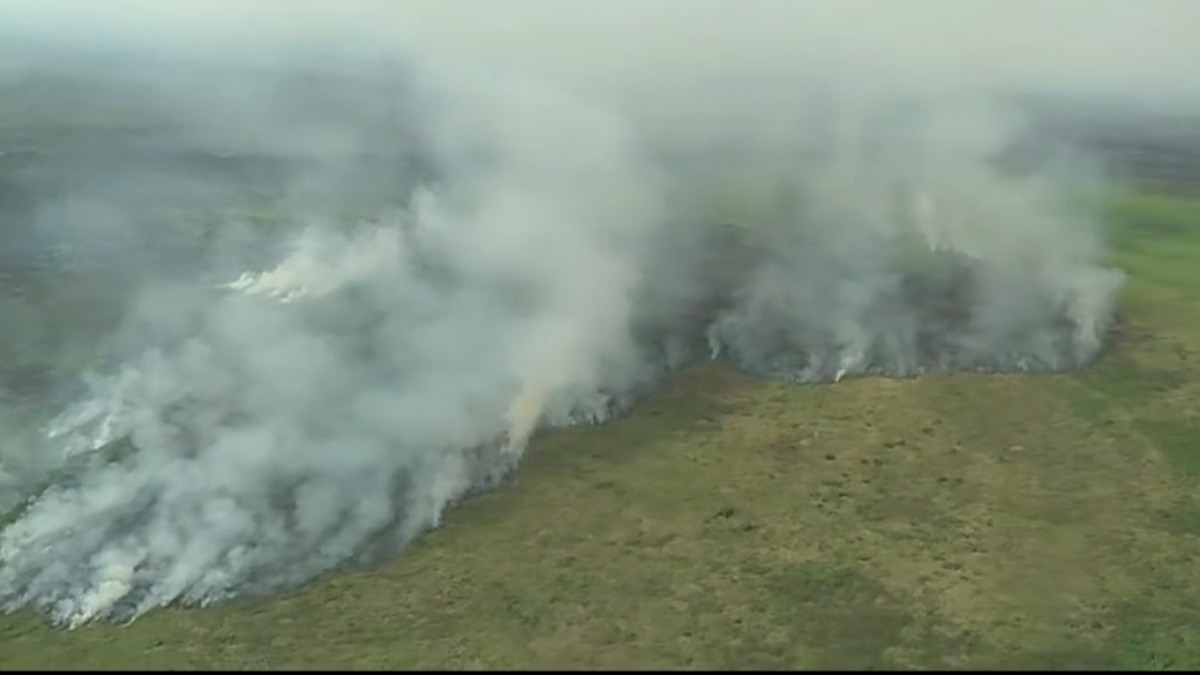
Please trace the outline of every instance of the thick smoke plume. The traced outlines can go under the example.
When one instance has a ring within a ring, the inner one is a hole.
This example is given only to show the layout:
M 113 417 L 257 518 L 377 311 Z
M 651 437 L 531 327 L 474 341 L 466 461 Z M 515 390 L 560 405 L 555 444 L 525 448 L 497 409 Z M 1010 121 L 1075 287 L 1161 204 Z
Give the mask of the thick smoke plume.
M 700 359 L 722 358 L 752 373 L 812 383 L 865 374 L 909 376 L 932 370 L 1055 371 L 1083 367 L 1100 349 L 1122 277 L 1103 266 L 1100 232 L 1071 199 L 1085 173 L 1076 161 L 1013 169 L 1002 158 L 1022 125 L 1020 97 L 1054 90 L 1083 96 L 1161 91 L 1183 81 L 1191 43 L 1170 30 L 1198 12 L 1192 3 L 963 3 L 749 2 L 574 3 L 468 2 L 186 4 L 57 2 L 15 3 L 0 10 L 0 281 L 6 285 L 0 325 L 0 491 L 0 601 L 10 610 L 32 605 L 71 627 L 93 619 L 129 619 L 170 603 L 202 604 L 293 587 L 341 565 L 386 559 L 432 526 L 455 501 L 496 484 L 515 469 L 530 434 L 545 426 L 602 422 L 625 411 L 673 370 Z

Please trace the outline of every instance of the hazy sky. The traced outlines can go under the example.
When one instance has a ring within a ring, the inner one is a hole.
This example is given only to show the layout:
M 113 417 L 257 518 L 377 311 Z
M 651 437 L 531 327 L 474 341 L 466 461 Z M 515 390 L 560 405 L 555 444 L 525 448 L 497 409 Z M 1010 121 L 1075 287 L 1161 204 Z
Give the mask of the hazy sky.
M 1199 87 L 1200 42 L 1194 39 L 1195 26 L 1200 25 L 1200 4 L 1191 0 L 545 0 L 340 0 L 261 0 L 250 3 L 227 0 L 156 2 L 149 0 L 9 0 L 0 7 L 0 20 L 11 27 L 73 37 L 159 40 L 204 50 L 249 48 L 314 35 L 332 36 L 343 46 L 381 43 L 427 54 L 519 67 L 587 87 L 654 89 L 679 80 L 780 79 L 803 73 L 854 75 L 863 81 L 920 86 L 1006 83 L 1044 87 L 1095 86 L 1129 88 L 1152 84 L 1177 88 Z

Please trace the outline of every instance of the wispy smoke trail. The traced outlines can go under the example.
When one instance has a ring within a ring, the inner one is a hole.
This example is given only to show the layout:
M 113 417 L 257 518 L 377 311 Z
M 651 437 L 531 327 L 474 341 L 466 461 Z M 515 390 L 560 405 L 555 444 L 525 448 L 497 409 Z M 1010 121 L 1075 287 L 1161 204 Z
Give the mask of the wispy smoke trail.
M 781 25 L 853 26 L 858 9 L 790 10 L 766 0 L 736 16 L 707 1 L 643 11 L 619 2 L 588 15 L 593 32 L 566 38 L 581 20 L 530 0 L 528 19 L 464 41 L 444 4 L 409 2 L 401 49 L 384 45 L 386 6 L 367 3 L 343 15 L 320 3 L 298 3 L 286 30 L 260 36 L 218 3 L 199 6 L 187 25 L 137 26 L 133 15 L 75 5 L 53 40 L 39 11 L 10 12 L 7 68 L 0 71 L 0 250 L 57 251 L 36 266 L 0 261 L 39 296 L 6 300 L 1 347 L 12 364 L 38 353 L 37 368 L 4 367 L 0 384 L 0 508 L 12 511 L 0 538 L 0 601 L 9 610 L 33 605 L 67 626 L 95 619 L 129 619 L 173 602 L 196 604 L 293 587 L 335 567 L 394 555 L 459 499 L 493 486 L 515 469 L 530 435 L 545 426 L 603 422 L 627 409 L 673 370 L 698 359 L 722 358 L 759 375 L 816 383 L 871 373 L 903 377 L 938 369 L 1045 371 L 1081 367 L 1099 351 L 1122 277 L 1100 265 L 1103 243 L 1062 182 L 1042 174 L 1013 174 L 996 161 L 1012 137 L 1007 96 L 1061 82 L 979 53 L 916 75 L 897 62 L 895 47 L 866 27 L 838 46 L 810 31 L 789 35 Z M 83 336 L 37 352 L 29 325 L 36 318 L 45 335 Z M 348 25 L 364 30 L 357 50 L 324 50 Z M 55 372 L 31 397 L 18 383 L 17 371 Z M 628 38 L 617 51 L 593 34 L 606 25 Z M 71 35 L 72 26 L 101 28 L 108 45 Z M 707 37 L 680 50 L 682 24 Z M 883 13 L 903 26 L 924 25 L 892 10 Z M 931 18 L 948 7 L 932 0 L 923 5 Z

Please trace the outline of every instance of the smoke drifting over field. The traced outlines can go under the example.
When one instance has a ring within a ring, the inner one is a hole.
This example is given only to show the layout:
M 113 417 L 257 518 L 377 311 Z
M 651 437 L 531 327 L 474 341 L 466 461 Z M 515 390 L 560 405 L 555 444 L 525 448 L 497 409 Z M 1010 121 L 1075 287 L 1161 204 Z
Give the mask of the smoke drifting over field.
M 841 2 L 478 3 L 445 1 L 392 3 L 186 4 L 29 2 L 0 8 L 0 260 L 10 284 L 86 287 L 111 317 L 49 319 L 49 303 L 6 301 L 2 323 L 7 355 L 31 322 L 78 338 L 52 355 L 89 353 L 32 395 L 17 387 L 16 367 L 1 369 L 0 509 L 13 509 L 0 540 L 0 600 L 10 609 L 33 605 L 67 626 L 98 618 L 128 619 L 173 602 L 200 604 L 295 586 L 339 565 L 392 556 L 464 496 L 494 485 L 516 467 L 530 433 L 543 426 L 602 422 L 625 410 L 673 369 L 698 359 L 723 358 L 755 374 L 817 383 L 870 373 L 901 377 L 944 368 L 1047 372 L 1084 366 L 1100 347 L 1122 277 L 1102 266 L 1099 231 L 1068 199 L 1082 172 L 1074 162 L 1017 175 L 997 162 L 1021 122 L 1013 95 L 1068 88 L 1081 94 L 1124 94 L 1175 87 L 1199 54 L 1176 28 L 1200 12 L 1193 3 Z M 61 403 L 61 413 L 38 420 L 34 410 Z

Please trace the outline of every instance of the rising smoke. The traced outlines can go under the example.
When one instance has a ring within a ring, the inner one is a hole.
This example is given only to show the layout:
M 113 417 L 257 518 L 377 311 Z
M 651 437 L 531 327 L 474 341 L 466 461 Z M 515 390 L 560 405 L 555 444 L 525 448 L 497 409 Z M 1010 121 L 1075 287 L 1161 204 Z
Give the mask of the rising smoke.
M 11 519 L 0 536 L 0 599 L 9 610 L 32 605 L 71 627 L 96 618 L 129 619 L 170 603 L 200 604 L 293 587 L 340 565 L 386 559 L 437 522 L 453 502 L 494 485 L 514 470 L 529 437 L 539 427 L 602 422 L 625 411 L 673 370 L 700 359 L 722 358 L 752 373 L 804 382 L 830 382 L 861 374 L 909 376 L 933 370 L 1053 371 L 1083 367 L 1101 347 L 1122 277 L 1103 266 L 1100 232 L 1071 202 L 1077 169 L 1014 173 L 997 161 L 1021 121 L 1012 96 L 1070 85 L 1080 94 L 1174 84 L 1191 44 L 1169 30 L 1194 4 L 1089 2 L 1083 20 L 1048 27 L 1083 4 L 905 2 L 573 3 L 526 0 L 481 5 L 462 2 L 256 4 L 252 11 L 214 2 L 173 7 L 174 19 L 153 4 L 41 2 L 0 9 L 0 212 L 6 284 L 33 290 L 4 304 L 0 393 L 0 507 Z M 54 373 L 28 388 L 26 361 Z M 1161 32 L 1129 37 L 1138 24 Z

